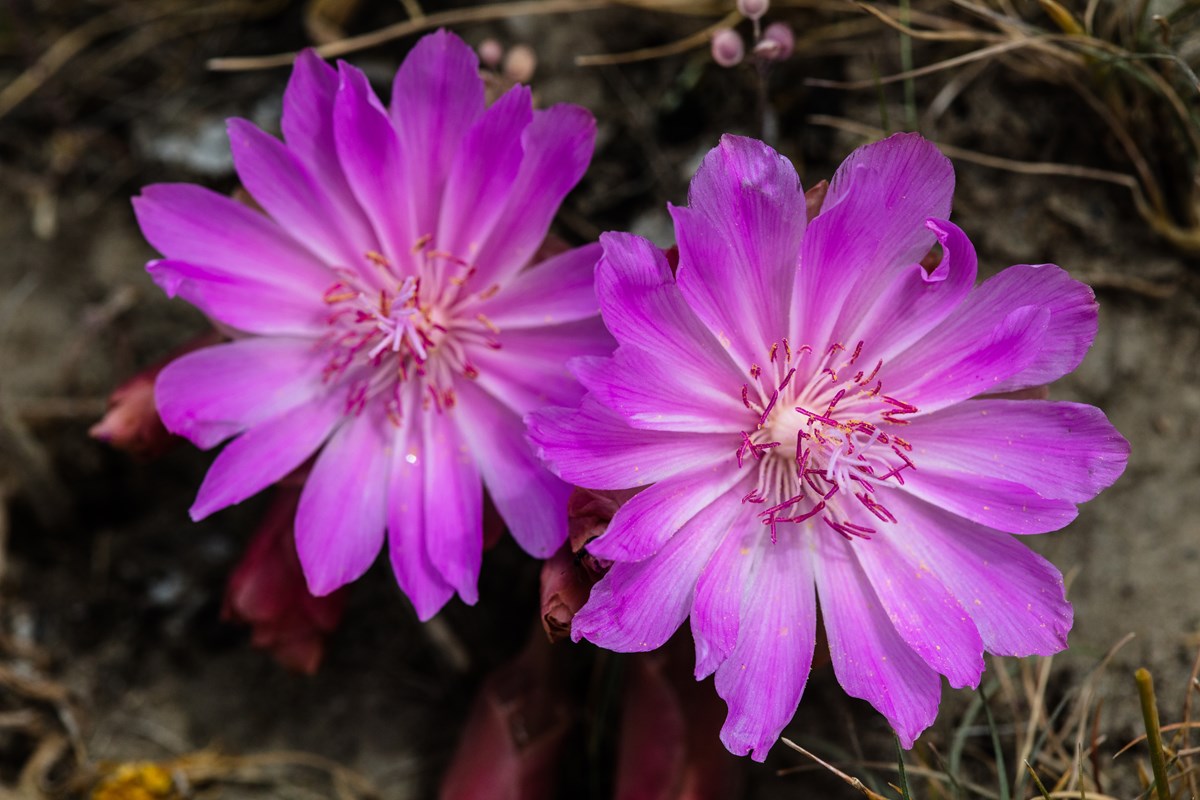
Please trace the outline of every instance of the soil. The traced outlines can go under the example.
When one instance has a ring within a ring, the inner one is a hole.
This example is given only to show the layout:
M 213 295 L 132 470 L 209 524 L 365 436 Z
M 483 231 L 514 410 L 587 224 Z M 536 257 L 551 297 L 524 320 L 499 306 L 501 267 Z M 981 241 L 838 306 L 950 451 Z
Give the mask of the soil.
M 5 671 L 67 689 L 56 721 L 93 760 L 161 760 L 209 748 L 232 755 L 294 750 L 319 754 L 368 777 L 388 799 L 433 797 L 474 693 L 485 674 L 517 653 L 536 615 L 537 565 L 508 541 L 486 555 L 479 606 L 452 605 L 433 627 L 420 625 L 382 567 L 354 587 L 346 616 L 316 677 L 291 675 L 249 644 L 247 631 L 219 619 L 224 583 L 265 505 L 261 497 L 195 525 L 185 514 L 211 456 L 182 445 L 153 463 L 137 462 L 86 437 L 113 386 L 206 329 L 202 315 L 158 292 L 142 268 L 154 254 L 137 231 L 127 199 L 143 184 L 193 180 L 227 192 L 236 185 L 220 133 L 223 117 L 238 115 L 275 125 L 286 71 L 215 74 L 204 69 L 206 57 L 291 50 L 306 44 L 300 4 L 276 3 L 273 11 L 179 32 L 91 75 L 87 50 L 0 121 L 0 651 Z M 1127 473 L 1066 529 L 1030 542 L 1069 575 L 1077 617 L 1069 650 L 1055 659 L 1051 695 L 1067 693 L 1129 632 L 1136 636 L 1115 654 L 1096 685 L 1109 752 L 1140 732 L 1132 670 L 1146 665 L 1155 675 L 1165 722 L 1177 721 L 1200 636 L 1200 287 L 1197 264 L 1150 234 L 1121 187 L 1071 178 L 1015 174 L 959 161 L 954 219 L 973 238 L 985 273 L 1016 263 L 1055 262 L 1096 287 L 1101 306 L 1099 337 L 1081 368 L 1052 387 L 1050 396 L 1099 405 L 1133 445 Z M 665 201 L 684 202 L 689 175 L 722 132 L 757 133 L 753 73 L 716 67 L 703 50 L 629 65 L 579 68 L 572 58 L 659 43 L 698 28 L 702 21 L 642 11 L 612 9 L 585 17 L 517 19 L 457 29 L 474 44 L 488 36 L 535 45 L 540 62 L 533 84 L 541 102 L 581 102 L 600 119 L 600 139 L 591 172 L 564 207 L 559 233 L 577 242 L 609 229 L 631 229 L 670 244 Z M 943 142 L 1021 160 L 1067 162 L 1121 168 L 1096 123 L 1068 90 L 1016 75 L 999 64 L 988 67 L 923 132 Z M 904 118 L 901 87 L 858 93 L 812 89 L 803 79 L 859 77 L 895 68 L 896 34 L 879 32 L 856 47 L 834 43 L 804 51 L 775 71 L 769 93 L 781 150 L 795 159 L 807 186 L 826 176 L 861 139 L 808 121 L 812 114 L 834 114 L 879 127 Z M 864 748 L 869 757 L 895 758 L 885 723 L 859 703 L 845 698 L 828 670 L 817 671 L 788 736 L 833 758 Z M 808 762 L 779 745 L 766 766 L 745 763 L 747 798 L 858 796 L 824 772 L 776 773 Z M 12 18 L 28 36 L 0 51 L 0 87 L 71 26 L 87 20 L 101 5 L 50 13 L 35 4 L 13 3 Z M 334 797 L 320 770 L 222 785 L 220 796 Z M 0 783 L 10 783 L 37 745 L 0 725 Z M 351 57 L 383 84 L 414 38 Z M 971 695 L 947 689 L 942 718 L 927 738 L 944 750 Z M 395 19 L 400 7 L 366 8 L 351 23 L 356 32 Z M 1131 769 L 1113 768 L 1114 792 L 1137 793 Z M 567 765 L 594 771 L 577 733 Z M 0 679 L 4 712 L 22 708 L 21 693 Z M 807 12 L 784 12 L 800 31 L 827 18 Z M 948 78 L 918 83 L 918 102 L 927 103 Z M 988 747 L 986 728 L 969 732 L 973 747 Z M 98 41 L 116 52 L 129 31 Z M 940 51 L 917 48 L 918 64 Z M 575 775 L 566 786 L 596 785 Z

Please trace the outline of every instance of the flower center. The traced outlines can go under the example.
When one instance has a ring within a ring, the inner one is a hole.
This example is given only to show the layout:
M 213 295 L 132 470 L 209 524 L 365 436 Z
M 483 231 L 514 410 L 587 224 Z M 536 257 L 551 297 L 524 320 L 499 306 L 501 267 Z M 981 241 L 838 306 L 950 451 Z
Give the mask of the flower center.
M 778 525 L 818 519 L 845 538 L 869 538 L 877 529 L 849 520 L 844 504 L 855 501 L 882 523 L 896 522 L 895 516 L 877 499 L 877 487 L 889 481 L 903 485 L 903 471 L 916 468 L 911 459 L 912 445 L 894 431 L 908 422 L 901 417 L 918 412 L 915 406 L 887 395 L 877 377 L 884 364 L 881 359 L 870 371 L 856 365 L 865 345 L 860 341 L 851 353 L 843 344 L 833 344 L 821 358 L 807 345 L 795 350 L 786 341 L 772 346 L 765 369 L 753 363 L 748 371 L 754 382 L 741 386 L 741 402 L 756 415 L 753 425 L 742 432 L 737 454 L 738 466 L 757 470 L 757 487 L 743 498 L 743 503 L 767 506 L 757 513 L 762 523 L 770 528 L 772 541 L 777 541 Z
M 347 269 L 335 269 L 338 279 L 322 296 L 331 311 L 327 319 L 328 329 L 320 344 L 330 355 L 324 370 L 324 382 L 349 384 L 346 414 L 359 414 L 370 399 L 384 395 L 390 419 L 399 423 L 402 387 L 413 380 L 422 382 L 423 407 L 443 412 L 455 406 L 454 382 L 457 375 L 474 380 L 480 374 L 468 355 L 475 345 L 499 349 L 499 329 L 482 313 L 471 314 L 473 305 L 496 294 L 497 285 L 482 291 L 471 291 L 476 269 L 464 260 L 430 247 L 431 237 L 423 237 L 413 247 L 418 274 L 402 276 L 384 256 L 371 250 L 363 255 L 373 270 L 367 276 Z

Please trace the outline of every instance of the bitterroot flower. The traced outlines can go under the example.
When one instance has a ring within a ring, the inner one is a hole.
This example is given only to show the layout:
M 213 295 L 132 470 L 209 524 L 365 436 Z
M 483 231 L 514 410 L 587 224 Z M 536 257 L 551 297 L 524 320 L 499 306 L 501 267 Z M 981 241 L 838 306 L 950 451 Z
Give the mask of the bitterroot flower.
M 920 136 L 902 134 L 855 151 L 839 169 L 815 218 L 806 223 L 805 199 L 792 164 L 761 142 L 726 135 L 692 179 L 688 208 L 671 208 L 680 252 L 676 277 L 658 248 L 633 235 L 606 233 L 596 279 L 602 315 L 620 346 L 611 358 L 578 358 L 571 367 L 589 391 L 578 409 L 548 409 L 530 415 L 531 435 L 560 477 L 599 490 L 649 486 L 623 506 L 589 552 L 615 563 L 573 620 L 573 636 L 617 651 L 643 651 L 661 646 L 690 615 L 698 679 L 715 673 L 715 688 L 729 706 L 721 737 L 730 751 L 763 760 L 798 706 L 813 660 L 818 602 L 836 676 L 849 695 L 867 700 L 888 719 L 906 748 L 935 719 L 943 674 L 954 688 L 978 685 L 986 652 L 1020 656 L 1062 650 L 1073 619 L 1059 571 L 1010 535 L 1056 531 L 1123 471 L 1129 446 L 1098 409 L 1077 403 L 1002 398 L 994 395 L 1048 383 L 1077 367 L 1094 337 L 1098 318 L 1093 293 L 1055 265 L 1013 266 L 975 288 L 976 255 L 964 232 L 948 221 L 954 177 L 950 162 Z M 920 263 L 937 244 L 941 255 L 930 271 Z
M 300 500 L 295 525 L 297 551 L 311 592 L 323 596 L 366 572 L 386 541 L 396 577 L 424 620 L 455 594 L 475 603 L 481 558 L 482 481 L 516 539 L 529 553 L 546 558 L 565 540 L 568 486 L 542 468 L 525 437 L 522 416 L 545 403 L 575 403 L 583 392 L 562 367 L 568 356 L 611 352 L 611 342 L 599 319 L 591 281 L 598 245 L 572 250 L 528 268 L 565 194 L 579 181 L 591 157 L 596 124 L 587 110 L 569 104 L 534 112 L 528 87 L 516 86 L 487 108 L 475 53 L 457 37 L 440 31 L 418 42 L 396 75 L 389 110 L 378 100 L 361 71 L 342 63 L 336 71 L 309 52 L 299 57 L 284 98 L 283 143 L 241 119 L 229 122 L 230 141 L 239 177 L 264 214 L 195 185 L 150 185 L 134 203 L 143 233 L 165 257 L 147 265 L 157 283 L 244 337 L 175 360 L 157 379 L 157 403 L 166 427 L 206 449 L 235 437 L 215 459 L 190 513 L 197 520 L 259 492 L 317 454 Z

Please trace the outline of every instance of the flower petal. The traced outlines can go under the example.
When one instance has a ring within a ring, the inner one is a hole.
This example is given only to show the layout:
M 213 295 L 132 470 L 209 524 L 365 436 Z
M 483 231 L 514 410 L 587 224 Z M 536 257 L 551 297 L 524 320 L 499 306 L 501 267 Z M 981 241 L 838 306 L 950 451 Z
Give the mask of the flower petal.
M 849 545 L 871 585 L 880 604 L 902 639 L 935 670 L 946 676 L 952 687 L 977 686 L 984 667 L 982 640 L 972 620 L 960 603 L 934 575 L 920 565 L 907 565 L 900 550 L 899 532 L 889 525 L 868 540 L 856 540 Z
M 974 287 L 977 271 L 977 261 L 974 247 L 961 229 L 949 222 L 931 219 L 924 224 L 936 236 L 943 249 L 943 257 L 937 268 L 929 273 L 919 262 L 908 265 L 897 273 L 889 286 L 872 299 L 870 292 L 857 293 L 848 298 L 838 329 L 855 331 L 844 337 L 844 343 L 848 347 L 861 340 L 866 343 L 861 357 L 868 366 L 902 351 L 934 328 L 961 304 Z
M 583 394 L 583 389 L 567 367 L 569 360 L 575 357 L 611 353 L 612 347 L 611 338 L 598 316 L 573 322 L 540 328 L 521 328 L 500 332 L 497 338 L 501 346 L 497 349 L 481 345 L 469 347 L 468 356 L 478 372 L 476 383 L 519 416 L 548 405 L 575 406 Z
M 847 694 L 867 701 L 889 721 L 904 747 L 911 748 L 915 740 L 936 718 L 941 689 L 940 677 L 902 640 L 882 608 L 849 543 L 831 533 L 816 536 L 817 550 L 813 563 L 824 628 L 836 677 Z
M 729 385 L 734 391 L 747 380 L 746 374 L 735 365 L 722 345 L 691 309 L 675 282 L 663 252 L 647 240 L 630 234 L 605 233 L 600 238 L 605 253 L 596 268 L 596 291 L 606 326 L 620 344 L 640 349 L 696 377 L 699 385 Z
M 345 406 L 345 398 L 328 392 L 314 402 L 301 404 L 280 415 L 259 423 L 228 444 L 217 457 L 206 475 L 190 512 L 192 519 L 198 521 L 223 508 L 240 502 L 283 478 L 303 463 L 325 440 L 342 419 Z
M 288 148 L 300 161 L 336 209 L 339 219 L 355 217 L 357 226 L 365 228 L 368 224 L 342 169 L 335 138 L 335 101 L 339 88 L 339 72 L 329 65 L 312 49 L 306 49 L 298 55 L 284 95 L 281 125 L 284 140 Z
M 679 244 L 678 287 L 690 306 L 722 340 L 730 340 L 732 354 L 747 365 L 765 357 L 765 350 L 787 330 L 788 314 L 806 220 L 804 197 L 796 171 L 788 160 L 761 141 L 724 134 L 719 145 L 707 154 L 689 188 L 689 208 L 670 208 Z
M 280 141 L 262 131 L 246 120 L 233 118 L 227 124 L 231 149 L 238 176 L 255 201 L 279 224 L 327 265 L 348 268 L 361 268 L 366 251 L 380 249 L 375 234 L 354 217 L 342 217 L 297 157 Z
M 424 463 L 424 526 L 425 546 L 432 564 L 468 605 L 476 604 L 478 597 L 477 583 L 481 565 L 483 544 L 482 519 L 483 488 L 473 453 L 454 422 L 453 411 L 439 412 L 432 409 L 421 414 L 424 429 L 422 459 Z M 409 413 L 420 413 L 414 407 Z
M 151 245 L 168 259 L 217 268 L 255 280 L 304 291 L 314 289 L 321 293 L 334 282 L 334 277 L 320 261 L 267 216 L 216 192 L 192 184 L 155 184 L 144 188 L 132 202 L 142 232 Z
M 476 261 L 484 285 L 494 282 L 503 284 L 528 264 L 542 242 L 562 201 L 583 175 L 591 158 L 595 140 L 596 122 L 589 112 L 578 106 L 562 104 L 534 112 L 533 121 L 524 129 L 521 142 L 524 154 L 518 173 L 509 193 L 507 206 L 496 222 Z
M 730 471 L 734 471 L 737 442 L 726 435 L 683 433 L 632 429 L 625 420 L 586 396 L 579 409 L 549 408 L 534 412 L 526 417 L 530 436 L 547 466 L 562 478 L 580 486 L 599 489 L 621 489 L 647 485 L 679 473 L 688 472 L 700 466 L 724 462 Z
M 549 472 L 539 461 L 526 437 L 522 420 L 471 382 L 464 380 L 457 383 L 457 404 L 452 411 L 464 439 L 469 442 L 491 499 L 513 536 L 526 552 L 538 558 L 549 558 L 567 537 L 566 504 L 572 489 Z
M 690 617 L 691 627 L 696 649 L 695 678 L 700 681 L 715 672 L 733 651 L 738 642 L 739 622 L 745 591 L 762 537 L 761 526 L 743 516 L 726 536 L 703 569 L 698 581 Z
M 597 645 L 618 652 L 640 652 L 654 649 L 666 642 L 688 616 L 699 574 L 713 552 L 743 509 L 737 497 L 727 493 L 695 516 L 651 558 L 636 563 L 618 562 L 593 588 L 588 601 L 573 619 L 572 640 L 586 639 Z
M 522 148 L 522 133 L 529 125 L 533 116 L 531 93 L 527 86 L 517 85 L 504 94 L 481 115 L 467 133 L 452 161 L 443 196 L 434 246 L 469 261 L 473 260 L 509 202 L 509 195 L 525 154 Z
M 382 404 L 371 403 L 360 417 L 347 418 L 318 456 L 306 481 L 296 514 L 296 547 L 310 591 L 314 596 L 323 596 L 362 576 L 376 559 L 383 545 L 386 520 L 388 476 L 388 447 L 391 429 L 383 414 Z
M 814 654 L 817 610 L 807 542 L 801 537 L 785 537 L 774 545 L 758 543 L 756 560 L 748 578 L 741 608 L 737 646 L 717 671 L 715 678 L 716 691 L 728 703 L 729 713 L 720 735 L 723 743 L 734 755 L 750 755 L 755 761 L 762 762 L 797 709 L 808 678 Z
M 943 327 L 965 331 L 992 324 L 1013 309 L 1023 305 L 1036 305 L 1049 310 L 1050 318 L 1042 349 L 1029 365 L 990 390 L 999 393 L 1049 383 L 1074 370 L 1080 363 L 1094 340 L 1098 325 L 1098 305 L 1091 287 L 1071 278 L 1066 271 L 1052 264 L 1011 266 L 983 283 L 970 295 L 954 316 L 946 320 Z
M 899 518 L 895 549 L 903 554 L 909 565 L 925 565 L 954 594 L 978 628 L 985 648 L 992 653 L 1009 656 L 1050 655 L 1065 649 L 1074 617 L 1071 606 L 1066 600 L 1062 575 L 1053 565 L 1012 537 L 967 521 L 918 500 L 904 499 L 895 506 Z
M 887 362 L 878 375 L 886 395 L 916 406 L 919 413 L 929 413 L 990 391 L 1031 364 L 1042 348 L 1051 314 L 1046 309 L 1025 305 L 1011 312 L 986 331 L 953 330 L 945 325 L 939 326 L 898 356 Z
M 706 384 L 637 348 L 621 347 L 609 358 L 575 358 L 567 365 L 592 397 L 624 418 L 631 426 L 639 429 L 690 432 L 723 432 L 735 434 L 752 427 L 758 420 L 731 392 Z
M 1076 503 L 1091 499 L 1122 475 L 1131 447 L 1098 408 L 1078 403 L 986 398 L 968 401 L 912 419 L 904 434 L 914 445 L 913 455 L 923 476 L 943 476 L 985 475 L 1030 487 L 1043 497 L 1060 498 Z
M 164 367 L 156 380 L 155 397 L 159 414 L 168 430 L 188 439 L 202 449 L 208 449 L 230 437 L 293 408 L 309 402 L 324 391 L 321 375 L 321 355 L 314 351 L 311 341 L 278 337 L 264 338 L 256 337 L 220 344 L 183 355 Z
M 176 260 L 155 260 L 147 263 L 147 270 L 154 281 L 171 298 L 179 297 L 190 303 L 211 318 L 244 332 L 280 336 L 317 336 L 327 329 L 328 306 L 320 298 L 332 282 L 332 276 L 327 276 L 323 288 L 282 286 L 223 267 L 202 266 Z
M 365 214 L 385 257 L 399 275 L 417 275 L 413 248 L 420 235 L 415 210 L 425 199 L 411 185 L 399 140 L 385 111 L 362 71 L 342 62 L 339 66 L 339 83 L 332 113 L 335 153 L 353 195 Z M 347 264 L 379 288 L 379 269 L 362 256 L 367 247 L 360 245 L 356 260 Z
M 660 481 L 634 496 L 617 511 L 604 534 L 587 544 L 587 549 L 593 556 L 612 561 L 641 561 L 654 555 L 678 530 L 709 505 L 728 492 L 746 476 L 735 470 L 721 469 L 722 465 L 712 465 Z
M 414 208 L 417 235 L 435 234 L 444 185 L 453 160 L 467 132 L 484 111 L 485 103 L 483 82 L 478 73 L 478 60 L 473 50 L 458 37 L 443 29 L 420 39 L 406 57 L 394 80 L 390 113 L 401 142 L 409 193 L 423 201 Z
M 919 498 L 985 526 L 1015 534 L 1037 534 L 1060 530 L 1076 518 L 1079 512 L 1072 501 L 1042 496 L 1033 489 L 1020 484 L 986 475 L 963 473 L 928 473 L 918 468 L 904 473 L 904 484 L 898 489 L 888 488 L 883 502 L 886 506 L 894 494 L 902 492 Z
M 823 350 L 844 303 L 852 297 L 865 301 L 890 285 L 896 270 L 921 260 L 934 243 L 934 234 L 924 226 L 928 218 L 948 219 L 954 182 L 953 167 L 932 143 L 915 134 L 901 134 L 856 149 L 840 166 L 832 180 L 819 214 L 810 223 L 802 245 L 801 267 L 796 277 L 791 328 L 795 341 Z
M 409 412 L 402 415 L 400 428 L 394 432 L 387 505 L 387 521 L 389 557 L 398 583 L 412 603 L 419 619 L 424 622 L 433 617 L 454 594 L 454 590 L 434 565 L 429 555 L 425 508 L 426 467 L 422 456 L 426 451 L 422 440 L 420 383 L 414 381 L 406 390 L 402 407 Z
M 482 313 L 501 329 L 536 327 L 566 323 L 599 315 L 599 304 L 595 296 L 594 279 L 595 267 L 602 253 L 600 244 L 594 243 L 560 253 L 531 267 L 517 275 L 495 295 L 471 310 Z

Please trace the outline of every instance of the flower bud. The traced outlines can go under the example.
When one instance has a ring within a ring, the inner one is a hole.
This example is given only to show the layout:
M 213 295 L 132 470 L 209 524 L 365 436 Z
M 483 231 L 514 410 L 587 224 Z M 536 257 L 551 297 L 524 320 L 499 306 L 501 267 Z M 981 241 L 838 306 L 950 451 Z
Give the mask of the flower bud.
M 216 343 L 220 338 L 216 333 L 207 333 L 196 338 L 174 352 L 166 359 L 146 368 L 113 390 L 108 399 L 108 409 L 103 418 L 89 429 L 89 436 L 138 458 L 152 459 L 164 454 L 178 439 L 167 431 L 159 416 L 155 402 L 154 387 L 158 375 L 170 360 L 191 351 Z
M 485 40 L 478 46 L 477 50 L 481 63 L 485 66 L 491 69 L 495 69 L 500 63 L 503 57 L 504 53 L 502 45 L 495 39 L 490 38 Z
M 515 82 L 526 83 L 532 79 L 537 65 L 537 57 L 533 49 L 525 45 L 518 45 L 511 48 L 504 60 L 503 72 L 506 77 Z
M 717 64 L 727 68 L 735 66 L 741 62 L 744 56 L 744 44 L 739 34 L 730 28 L 722 28 L 715 33 L 712 40 L 712 57 Z
M 736 6 L 739 12 L 744 16 L 752 20 L 759 20 L 766 14 L 769 9 L 769 0 L 737 0 Z
M 253 629 L 252 642 L 254 646 L 269 650 L 278 662 L 287 669 L 306 674 L 315 674 L 323 657 L 326 637 L 340 624 L 345 605 L 345 591 L 341 590 L 322 597 L 315 597 L 309 593 L 294 544 L 294 518 L 301 490 L 301 485 L 281 485 L 227 586 L 222 614 L 223 619 L 248 623 Z
M 794 34 L 790 26 L 781 22 L 775 22 L 766 27 L 762 39 L 756 47 L 754 51 L 767 60 L 778 61 L 786 60 L 794 53 L 795 39 Z

